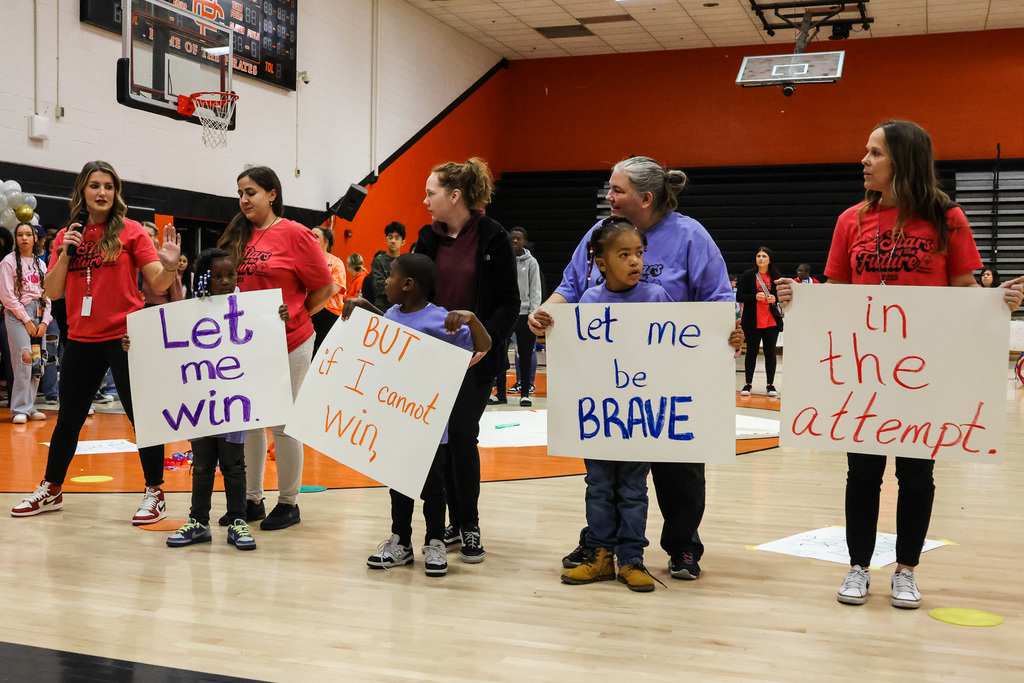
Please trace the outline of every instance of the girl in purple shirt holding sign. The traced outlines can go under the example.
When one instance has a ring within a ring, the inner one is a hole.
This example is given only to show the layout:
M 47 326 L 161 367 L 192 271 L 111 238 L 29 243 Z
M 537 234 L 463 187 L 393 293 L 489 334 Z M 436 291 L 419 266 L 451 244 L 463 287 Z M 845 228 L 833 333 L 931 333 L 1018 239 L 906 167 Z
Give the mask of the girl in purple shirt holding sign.
M 165 541 L 169 547 L 180 547 L 211 541 L 210 514 L 216 469 L 219 463 L 224 482 L 228 521 L 227 542 L 240 550 L 252 550 L 257 547 L 245 519 L 246 503 L 246 474 L 244 454 L 246 430 L 190 439 L 193 455 L 191 472 L 193 483 L 190 519 Z M 224 249 L 212 248 L 199 253 L 196 263 L 196 275 L 195 298 L 236 293 L 237 270 L 234 262 Z M 282 304 L 277 312 L 286 324 L 290 317 L 287 306 Z M 131 346 L 128 334 L 122 338 L 122 347 L 127 352 Z
M 643 564 L 643 550 L 648 544 L 645 534 L 648 508 L 647 479 L 651 466 L 649 462 L 593 460 L 586 458 L 586 515 L 588 526 L 585 533 L 586 556 L 579 566 L 565 568 L 560 579 L 567 584 L 582 584 L 615 579 L 614 557 L 619 560 L 618 580 L 634 591 L 647 592 L 654 590 L 656 580 Z M 672 297 L 658 284 L 639 282 L 643 271 L 646 241 L 633 224 L 624 217 L 613 216 L 604 220 L 593 232 L 587 245 L 589 278 L 596 265 L 604 281 L 602 286 L 586 289 L 578 303 L 673 302 Z

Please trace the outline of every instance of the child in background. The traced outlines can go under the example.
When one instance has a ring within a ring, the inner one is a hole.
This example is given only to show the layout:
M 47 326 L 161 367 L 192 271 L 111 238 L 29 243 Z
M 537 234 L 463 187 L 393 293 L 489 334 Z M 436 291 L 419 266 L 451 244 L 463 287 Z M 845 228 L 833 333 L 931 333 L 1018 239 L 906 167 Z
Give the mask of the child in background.
M 344 296 L 345 301 L 355 298 L 360 297 L 364 281 L 369 274 L 364 265 L 364 259 L 359 253 L 353 253 L 346 260 L 346 266 L 349 273 L 352 277 L 347 291 Z
M 584 459 L 586 470 L 586 515 L 588 526 L 584 531 L 585 561 L 580 566 L 564 569 L 560 579 L 567 584 L 582 584 L 616 579 L 613 555 L 619 560 L 618 580 L 634 591 L 647 592 L 655 590 L 655 580 L 643 564 L 643 552 L 648 543 L 645 535 L 648 509 L 647 478 L 651 463 Z M 588 247 L 588 259 L 591 269 L 595 263 L 605 279 L 604 286 L 586 289 L 579 303 L 672 302 L 673 298 L 658 284 L 640 282 L 646 240 L 629 221 L 622 217 L 612 216 L 601 223 L 593 232 Z
M 429 302 L 428 298 L 436 283 L 437 276 L 435 263 L 425 255 L 403 254 L 390 264 L 390 274 L 383 284 L 387 299 L 393 306 L 383 314 L 385 318 L 478 353 L 485 353 L 490 349 L 491 341 L 489 334 L 475 314 L 464 310 L 448 311 Z M 426 576 L 444 576 L 447 571 L 446 549 L 443 541 L 445 528 L 444 449 L 447 442 L 447 427 L 428 473 L 421 495 L 426 526 L 425 543 L 423 548 Z M 411 544 L 414 500 L 392 489 L 392 535 L 378 546 L 378 553 L 368 558 L 367 566 L 377 569 L 384 569 L 412 563 L 414 558 Z M 347 301 L 341 319 L 347 320 L 355 306 L 380 314 L 380 310 L 364 299 L 358 298 Z
M 254 550 L 257 546 L 246 522 L 246 476 L 244 450 L 245 430 L 218 435 L 190 439 L 193 453 L 192 474 L 193 483 L 190 519 L 165 541 L 169 547 L 179 547 L 212 541 L 212 535 L 209 523 L 216 468 L 219 463 L 223 477 L 227 505 L 226 524 L 222 518 L 222 526 L 228 526 L 227 542 L 240 550 Z M 228 252 L 218 248 L 211 248 L 200 253 L 196 261 L 196 282 L 194 295 L 198 298 L 236 293 L 237 269 Z M 283 304 L 277 310 L 283 322 L 287 322 L 289 318 L 287 306 Z M 126 334 L 121 341 L 125 352 L 130 348 L 130 339 Z

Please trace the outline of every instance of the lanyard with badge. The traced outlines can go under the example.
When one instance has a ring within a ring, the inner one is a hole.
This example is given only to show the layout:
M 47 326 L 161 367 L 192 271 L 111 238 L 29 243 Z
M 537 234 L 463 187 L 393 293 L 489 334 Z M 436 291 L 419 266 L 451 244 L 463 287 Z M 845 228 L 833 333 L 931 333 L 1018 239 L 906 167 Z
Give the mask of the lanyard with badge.
M 92 301 L 91 290 L 91 265 L 86 268 L 86 275 L 87 287 L 86 294 L 83 298 L 82 302 L 81 315 L 83 317 L 89 317 L 91 314 Z

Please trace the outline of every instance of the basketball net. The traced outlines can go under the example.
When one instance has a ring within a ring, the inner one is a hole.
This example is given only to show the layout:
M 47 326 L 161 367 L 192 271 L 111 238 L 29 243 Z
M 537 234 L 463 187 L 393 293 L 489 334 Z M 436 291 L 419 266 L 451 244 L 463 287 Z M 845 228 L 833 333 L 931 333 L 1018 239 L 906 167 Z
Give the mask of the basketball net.
M 194 115 L 200 119 L 203 128 L 202 139 L 205 145 L 210 148 L 226 147 L 227 143 L 226 133 L 232 118 L 238 95 L 226 92 L 201 92 L 191 95 L 190 99 L 195 108 Z

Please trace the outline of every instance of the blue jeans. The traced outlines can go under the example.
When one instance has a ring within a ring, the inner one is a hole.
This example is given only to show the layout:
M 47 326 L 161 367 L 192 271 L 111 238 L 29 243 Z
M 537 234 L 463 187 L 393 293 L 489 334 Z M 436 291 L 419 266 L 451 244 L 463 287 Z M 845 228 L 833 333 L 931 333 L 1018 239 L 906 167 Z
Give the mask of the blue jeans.
M 42 344 L 42 338 L 30 338 L 24 323 L 11 312 L 5 311 L 6 330 L 12 355 L 13 383 L 10 394 L 10 408 L 12 416 L 20 414 L 30 415 L 36 412 L 34 404 L 40 378 L 32 378 L 33 363 L 32 356 L 32 344 Z M 38 304 L 30 304 L 25 306 L 26 311 L 34 324 L 39 322 Z
M 591 548 L 605 547 L 614 549 L 620 567 L 643 561 L 643 550 L 649 544 L 645 536 L 648 510 L 647 477 L 650 470 L 650 463 L 610 461 L 585 459 L 586 471 L 586 514 L 588 526 L 586 533 L 586 547 Z
M 45 336 L 45 344 L 47 359 L 40 384 L 40 388 L 46 399 L 56 400 L 58 396 L 58 354 L 59 326 L 55 320 L 51 320 L 47 328 Z

